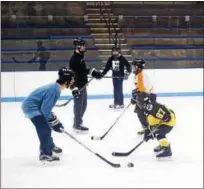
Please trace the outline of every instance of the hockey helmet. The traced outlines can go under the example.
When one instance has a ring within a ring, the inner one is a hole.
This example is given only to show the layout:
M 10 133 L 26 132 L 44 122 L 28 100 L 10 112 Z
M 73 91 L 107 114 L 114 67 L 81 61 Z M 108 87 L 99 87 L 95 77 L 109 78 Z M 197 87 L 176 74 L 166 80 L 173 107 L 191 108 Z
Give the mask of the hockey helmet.
M 145 66 L 145 61 L 143 59 L 138 58 L 134 59 L 134 61 L 132 63 L 133 66 L 137 66 L 137 68 L 143 69 Z
M 60 80 L 66 82 L 66 81 L 71 82 L 71 80 L 72 80 L 74 76 L 74 72 L 68 68 L 67 67 L 64 67 L 60 68 L 58 72 L 59 78 Z
M 81 38 L 77 38 L 73 40 L 73 45 L 76 46 L 80 46 L 85 45 L 85 41 Z

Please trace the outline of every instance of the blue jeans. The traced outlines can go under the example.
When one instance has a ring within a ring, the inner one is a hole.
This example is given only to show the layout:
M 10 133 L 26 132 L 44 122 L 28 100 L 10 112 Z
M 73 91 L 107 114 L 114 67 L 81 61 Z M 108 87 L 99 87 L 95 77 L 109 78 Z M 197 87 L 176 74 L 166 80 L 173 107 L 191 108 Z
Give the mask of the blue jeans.
M 52 137 L 51 136 L 51 129 L 47 121 L 44 117 L 45 116 L 40 115 L 38 116 L 34 116 L 36 117 L 31 118 L 31 121 L 35 126 L 40 143 L 40 149 L 42 154 L 51 155 L 52 155 L 53 141 Z
M 117 78 L 113 78 L 113 82 L 114 96 L 114 104 L 117 105 L 124 105 L 123 94 L 123 79 Z

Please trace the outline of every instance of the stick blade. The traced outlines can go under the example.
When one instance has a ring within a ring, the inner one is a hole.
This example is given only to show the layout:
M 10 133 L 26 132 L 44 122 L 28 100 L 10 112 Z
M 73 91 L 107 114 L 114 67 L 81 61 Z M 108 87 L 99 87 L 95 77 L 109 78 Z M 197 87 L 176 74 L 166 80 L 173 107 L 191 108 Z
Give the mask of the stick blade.
M 91 140 L 102 140 L 102 138 L 100 137 L 93 136 L 92 135 Z
M 112 156 L 120 156 L 118 157 L 124 156 L 128 156 L 130 154 L 128 153 L 118 152 L 114 152 L 113 151 Z
M 116 168 L 120 168 L 121 166 L 121 164 L 115 164 L 114 163 L 110 164 L 112 167 Z

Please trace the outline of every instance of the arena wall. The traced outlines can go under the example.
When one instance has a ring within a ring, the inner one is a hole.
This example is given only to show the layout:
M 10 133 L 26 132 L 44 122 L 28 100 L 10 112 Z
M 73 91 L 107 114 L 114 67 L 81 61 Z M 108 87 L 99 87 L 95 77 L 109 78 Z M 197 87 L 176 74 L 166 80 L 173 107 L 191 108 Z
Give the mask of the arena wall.
M 203 69 L 198 68 L 196 69 L 170 69 L 146 70 L 154 86 L 154 92 L 158 94 L 158 96 L 164 97 L 179 96 L 203 96 Z M 40 86 L 53 82 L 57 79 L 57 71 L 51 71 L 47 72 L 1 72 L 1 102 L 9 102 L 22 101 L 31 91 Z M 103 99 L 112 98 L 113 90 L 112 83 L 112 79 L 108 78 L 105 78 L 101 80 L 93 80 L 88 87 L 88 93 L 90 99 Z M 133 74 L 131 74 L 128 80 L 124 80 L 124 93 L 125 97 L 130 98 L 131 91 L 134 87 Z M 68 90 L 64 90 L 61 95 L 61 99 L 68 99 L 68 96 L 71 96 L 71 92 Z M 110 71 L 107 75 L 111 75 Z

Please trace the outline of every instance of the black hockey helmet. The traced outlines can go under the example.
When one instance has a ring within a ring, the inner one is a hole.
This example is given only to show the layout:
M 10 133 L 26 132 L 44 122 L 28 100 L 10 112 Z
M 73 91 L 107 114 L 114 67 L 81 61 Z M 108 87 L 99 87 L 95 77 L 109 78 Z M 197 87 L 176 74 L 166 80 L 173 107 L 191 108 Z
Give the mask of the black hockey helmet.
M 75 38 L 73 41 L 73 45 L 76 46 L 81 46 L 86 44 L 84 40 L 81 38 Z
M 59 81 L 60 80 L 63 82 L 67 82 L 65 81 L 71 82 L 71 80 L 72 80 L 74 76 L 74 72 L 68 68 L 67 67 L 64 67 L 60 68 L 58 72 L 59 77 Z
M 132 63 L 133 66 L 137 66 L 137 68 L 143 69 L 145 66 L 145 61 L 144 60 L 139 58 L 135 58 L 133 62 Z

